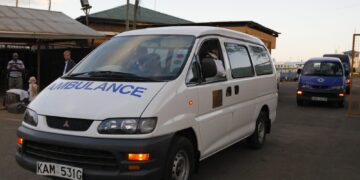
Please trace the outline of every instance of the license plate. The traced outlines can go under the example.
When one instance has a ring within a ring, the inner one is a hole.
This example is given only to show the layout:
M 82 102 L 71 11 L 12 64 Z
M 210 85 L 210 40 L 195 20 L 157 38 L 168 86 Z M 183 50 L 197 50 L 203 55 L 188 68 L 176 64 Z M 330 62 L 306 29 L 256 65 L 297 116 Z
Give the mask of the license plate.
M 80 168 L 64 165 L 53 163 L 41 162 L 37 162 L 36 164 L 37 168 L 36 169 L 36 173 L 37 175 L 52 176 L 60 177 L 62 178 L 74 180 L 82 180 L 83 175 L 83 171 L 82 168 Z
M 326 102 L 329 100 L 325 97 L 312 97 L 311 99 L 314 101 L 321 101 Z

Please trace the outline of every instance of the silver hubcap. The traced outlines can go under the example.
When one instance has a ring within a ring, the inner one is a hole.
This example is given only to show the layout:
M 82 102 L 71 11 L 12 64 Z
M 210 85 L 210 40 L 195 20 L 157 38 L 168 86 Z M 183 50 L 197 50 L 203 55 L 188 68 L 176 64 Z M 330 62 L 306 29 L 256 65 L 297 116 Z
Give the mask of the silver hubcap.
M 258 141 L 262 144 L 264 140 L 265 132 L 265 130 L 264 125 L 262 121 L 259 121 L 258 126 Z
M 189 159 L 187 153 L 183 150 L 179 150 L 175 156 L 173 163 L 172 170 L 172 180 L 187 180 L 187 179 L 189 175 Z

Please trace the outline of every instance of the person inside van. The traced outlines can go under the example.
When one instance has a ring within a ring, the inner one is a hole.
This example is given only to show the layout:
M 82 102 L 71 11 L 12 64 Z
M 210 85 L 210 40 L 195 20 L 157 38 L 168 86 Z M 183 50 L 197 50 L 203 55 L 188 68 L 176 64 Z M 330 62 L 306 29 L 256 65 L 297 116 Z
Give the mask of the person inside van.
M 150 75 L 155 75 L 161 73 L 160 70 L 161 70 L 160 66 L 161 62 L 160 61 L 160 57 L 158 54 L 154 53 L 150 53 L 140 58 L 139 59 L 137 63 L 138 67 L 139 74 Z
M 214 49 L 210 51 L 209 51 L 207 55 L 209 57 L 213 59 L 216 65 L 217 71 L 216 77 L 220 77 L 221 78 L 225 77 L 226 73 L 223 62 L 218 57 L 218 49 Z

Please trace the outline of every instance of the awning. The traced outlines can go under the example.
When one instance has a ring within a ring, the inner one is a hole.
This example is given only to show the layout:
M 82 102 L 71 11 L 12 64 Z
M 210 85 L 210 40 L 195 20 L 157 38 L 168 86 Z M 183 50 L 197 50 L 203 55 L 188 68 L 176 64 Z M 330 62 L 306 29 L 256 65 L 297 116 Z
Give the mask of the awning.
M 50 11 L 33 9 L 12 7 L 8 6 L 0 6 L 0 38 L 9 39 L 18 39 L 15 41 L 19 41 L 19 39 L 25 39 L 29 40 L 33 39 L 47 41 L 56 40 L 54 41 L 65 40 L 78 40 L 93 39 L 103 37 L 103 35 L 88 27 L 73 19 L 61 12 Z

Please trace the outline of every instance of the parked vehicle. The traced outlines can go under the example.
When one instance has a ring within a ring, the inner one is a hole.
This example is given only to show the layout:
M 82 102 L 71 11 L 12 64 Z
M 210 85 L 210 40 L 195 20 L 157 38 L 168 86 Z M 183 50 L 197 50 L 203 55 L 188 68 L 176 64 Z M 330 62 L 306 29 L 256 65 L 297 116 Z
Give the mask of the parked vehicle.
M 198 166 L 200 161 L 246 138 L 251 147 L 258 148 L 262 147 L 276 117 L 277 99 L 277 87 L 275 71 L 268 52 L 260 39 L 241 33 L 216 27 L 164 27 L 131 31 L 122 33 L 96 49 L 79 63 L 76 67 L 44 89 L 28 107 L 25 113 L 24 120 L 18 131 L 18 146 L 16 156 L 17 161 L 21 166 L 38 174 L 74 179 L 167 179 L 187 180 Z M 209 53 L 217 54 L 217 60 L 210 59 Z M 221 67 L 226 70 L 224 75 L 218 72 Z
M 346 81 L 346 93 L 348 94 L 350 93 L 351 79 L 351 63 L 351 59 L 349 55 L 341 54 L 324 54 L 323 57 L 332 57 L 339 58 L 343 64 L 345 73 Z
M 315 58 L 308 60 L 305 64 L 300 76 L 297 92 L 297 103 L 300 107 L 306 101 L 315 101 L 337 103 L 340 107 L 344 107 L 346 79 L 342 62 L 337 58 L 324 57 L 326 58 Z

